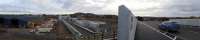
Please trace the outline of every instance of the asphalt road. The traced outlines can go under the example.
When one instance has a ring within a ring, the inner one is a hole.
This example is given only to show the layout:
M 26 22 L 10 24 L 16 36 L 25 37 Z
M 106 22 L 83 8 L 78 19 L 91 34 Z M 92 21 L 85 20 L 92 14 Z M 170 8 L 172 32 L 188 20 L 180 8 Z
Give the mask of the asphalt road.
M 195 27 L 185 26 L 181 26 L 181 29 L 179 31 L 180 33 L 174 35 L 178 37 L 176 38 L 179 38 L 183 40 L 200 40 L 200 28 L 196 27 L 195 29 Z M 152 26 L 152 27 L 157 29 L 159 24 L 162 22 L 156 21 L 143 21 L 143 23 L 147 24 L 151 26 Z
M 140 23 L 138 22 L 136 30 L 135 39 L 136 40 L 171 40 L 171 39 L 162 34 L 158 32 L 157 32 L 151 28 L 149 27 L 148 27 L 142 23 Z

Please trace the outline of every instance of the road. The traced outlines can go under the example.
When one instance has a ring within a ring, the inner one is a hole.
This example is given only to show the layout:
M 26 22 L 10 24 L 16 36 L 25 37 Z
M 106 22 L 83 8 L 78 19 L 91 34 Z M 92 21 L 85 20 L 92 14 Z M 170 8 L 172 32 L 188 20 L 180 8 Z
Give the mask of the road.
M 199 40 L 200 38 L 200 28 L 188 27 L 183 27 L 183 25 L 179 31 L 180 33 L 179 34 L 175 34 L 177 37 L 183 40 Z M 156 21 L 143 21 L 143 23 L 147 24 L 151 26 L 152 26 L 152 27 L 157 29 L 159 24 L 162 22 Z
M 145 26 L 142 22 L 138 22 L 137 24 L 135 38 L 137 40 L 171 40 L 171 39 L 160 33 L 149 27 L 148 28 L 146 24 Z

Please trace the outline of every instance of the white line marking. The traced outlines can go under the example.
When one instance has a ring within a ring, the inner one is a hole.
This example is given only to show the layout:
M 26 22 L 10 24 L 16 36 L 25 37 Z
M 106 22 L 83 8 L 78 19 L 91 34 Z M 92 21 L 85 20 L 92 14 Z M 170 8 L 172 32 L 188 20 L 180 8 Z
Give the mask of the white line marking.
M 148 27 L 159 33 L 160 33 L 165 36 L 173 40 L 175 38 L 173 38 L 169 36 L 165 34 L 167 33 L 163 33 L 149 25 L 143 23 L 139 21 L 138 22 L 142 24 L 143 24 Z
M 188 31 L 196 34 L 200 34 L 198 32 L 192 31 Z
M 180 38 L 184 40 L 188 40 L 183 37 L 179 36 L 175 36 L 175 38 L 169 37 L 171 36 L 169 36 L 165 34 L 169 32 L 165 32 L 163 33 L 149 25 L 146 24 L 140 21 L 137 21 L 140 23 L 145 25 L 146 26 L 147 26 L 152 29 L 159 33 L 160 33 L 165 36 L 173 40 L 178 39 L 176 38 Z
M 174 36 L 176 37 L 172 40 L 176 40 L 177 38 L 177 36 Z

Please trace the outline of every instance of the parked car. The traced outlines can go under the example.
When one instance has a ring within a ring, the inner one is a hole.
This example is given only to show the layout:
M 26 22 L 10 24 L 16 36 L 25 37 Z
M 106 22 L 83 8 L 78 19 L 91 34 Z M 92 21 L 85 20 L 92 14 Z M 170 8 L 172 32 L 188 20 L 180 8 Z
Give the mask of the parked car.
M 172 22 L 166 21 L 168 22 L 164 22 L 159 25 L 159 29 L 164 30 L 162 31 L 167 31 L 173 33 L 171 32 L 175 33 L 173 32 L 178 32 L 179 28 L 180 30 L 180 25 L 176 23 L 178 22 Z

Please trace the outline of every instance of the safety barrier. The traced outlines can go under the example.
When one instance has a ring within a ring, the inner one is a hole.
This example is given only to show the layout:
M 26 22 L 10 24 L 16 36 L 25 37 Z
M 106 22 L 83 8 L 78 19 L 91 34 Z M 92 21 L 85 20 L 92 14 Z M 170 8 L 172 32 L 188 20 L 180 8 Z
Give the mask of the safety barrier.
M 103 40 L 103 34 L 101 33 L 96 33 L 85 28 L 81 27 L 81 26 L 74 23 L 76 21 L 74 20 L 73 20 L 69 17 L 61 17 L 60 15 L 59 19 L 65 24 L 66 28 L 68 28 L 71 33 L 72 31 L 72 33 L 74 36 L 74 38 L 72 39 L 77 40 Z M 93 34 L 87 35 L 86 35 L 83 33 L 82 33 L 71 25 L 72 24 L 76 24 L 74 25 L 80 26 L 78 27 L 88 31 L 92 33 Z
M 73 26 L 68 23 L 63 19 L 61 18 L 63 17 L 59 16 L 60 21 L 62 21 L 66 27 L 68 30 L 69 28 L 69 30 L 73 35 L 75 38 L 72 39 L 76 40 L 80 39 L 79 38 L 82 34 L 77 30 L 73 27 L 71 27 Z

